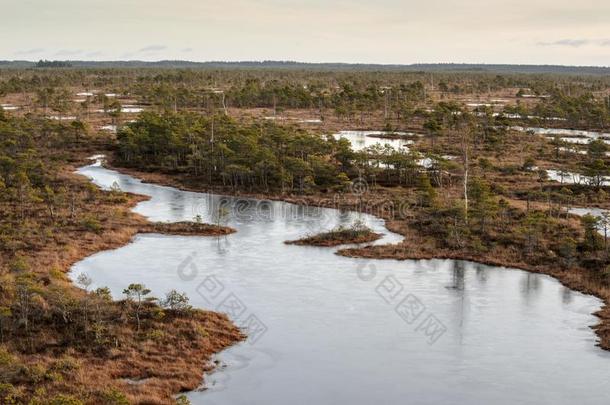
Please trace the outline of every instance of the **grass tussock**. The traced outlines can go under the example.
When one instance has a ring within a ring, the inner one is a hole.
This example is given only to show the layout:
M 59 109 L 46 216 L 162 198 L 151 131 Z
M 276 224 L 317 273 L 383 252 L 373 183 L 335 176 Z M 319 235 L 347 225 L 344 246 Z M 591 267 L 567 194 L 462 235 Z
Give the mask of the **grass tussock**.
M 330 231 L 321 233 L 315 235 L 292 241 L 285 241 L 286 244 L 330 247 L 348 244 L 358 244 L 371 242 L 381 238 L 382 235 L 374 232 L 369 228 L 361 224 L 356 224 L 350 227 L 339 227 Z
M 169 223 L 150 223 L 140 228 L 140 233 L 158 233 L 188 236 L 225 236 L 237 232 L 233 228 L 211 224 L 192 222 L 188 222 Z

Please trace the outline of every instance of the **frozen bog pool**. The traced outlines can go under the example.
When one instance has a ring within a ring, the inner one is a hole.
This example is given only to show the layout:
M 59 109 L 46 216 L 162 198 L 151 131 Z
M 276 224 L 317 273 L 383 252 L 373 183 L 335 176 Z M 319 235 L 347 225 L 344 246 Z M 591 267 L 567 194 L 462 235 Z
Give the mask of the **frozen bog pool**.
M 599 185 L 604 186 L 610 185 L 610 176 L 603 176 L 598 179 L 596 179 L 577 173 L 559 170 L 546 170 L 548 177 L 550 180 L 559 182 L 563 184 L 568 184 L 591 185 L 596 186 L 599 179 Z
M 525 127 L 515 126 L 510 129 L 525 132 L 531 132 L 538 135 L 557 135 L 566 137 L 594 139 L 606 138 L 610 139 L 610 133 L 606 133 L 593 131 L 579 130 L 556 128 Z
M 117 131 L 117 126 L 115 125 L 104 125 L 100 127 L 100 129 L 106 131 L 114 133 L 118 132 Z
M 52 115 L 45 117 L 52 120 L 65 121 L 76 120 L 76 117 L 74 116 L 64 116 Z
M 333 135 L 337 139 L 343 138 L 350 141 L 353 150 L 358 151 L 377 145 L 382 147 L 386 145 L 397 150 L 408 150 L 408 145 L 412 144 L 413 140 L 386 138 L 379 137 L 386 135 L 412 135 L 404 132 L 367 131 L 341 131 Z
M 138 204 L 134 211 L 156 221 L 184 221 L 200 215 L 205 222 L 222 222 L 237 229 L 237 233 L 224 237 L 198 237 L 139 235 L 130 245 L 91 256 L 72 267 L 71 278 L 85 272 L 93 278 L 95 287 L 108 286 L 116 299 L 129 283 L 144 283 L 159 297 L 172 288 L 187 293 L 195 307 L 225 312 L 249 332 L 249 339 L 221 353 L 218 358 L 224 366 L 206 377 L 207 389 L 187 394 L 193 404 L 496 404 L 610 404 L 610 355 L 595 346 L 596 337 L 590 327 L 598 320 L 591 314 L 601 307 L 598 299 L 565 288 L 551 277 L 522 271 L 453 260 L 404 261 L 351 259 L 336 255 L 333 249 L 288 245 L 284 241 L 360 220 L 385 236 L 379 243 L 397 243 L 401 237 L 388 231 L 381 219 L 352 212 L 191 192 L 150 184 L 99 166 L 99 162 L 78 170 L 102 188 L 119 187 L 123 190 L 150 196 L 150 200 Z
M 139 113 L 145 110 L 144 109 L 144 108 L 140 106 L 134 105 L 123 105 L 121 108 L 121 112 L 126 113 Z

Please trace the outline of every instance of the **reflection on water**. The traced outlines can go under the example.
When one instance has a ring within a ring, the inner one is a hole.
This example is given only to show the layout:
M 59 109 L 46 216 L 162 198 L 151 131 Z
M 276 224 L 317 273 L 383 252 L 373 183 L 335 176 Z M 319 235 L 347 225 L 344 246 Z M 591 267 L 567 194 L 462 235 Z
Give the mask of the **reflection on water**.
M 370 216 L 341 211 L 188 192 L 147 184 L 95 165 L 79 170 L 105 188 L 115 184 L 127 191 L 149 195 L 153 198 L 138 205 L 135 211 L 157 221 L 189 220 L 199 214 L 204 221 L 225 223 L 239 232 L 222 238 L 151 235 L 139 235 L 131 245 L 94 255 L 73 266 L 72 278 L 86 271 L 98 286 L 108 286 L 117 299 L 127 284 L 142 281 L 159 297 L 172 288 L 188 293 L 194 306 L 228 312 L 238 325 L 250 324 L 250 339 L 221 353 L 217 358 L 227 366 L 206 377 L 208 391 L 188 393 L 193 404 L 372 404 L 510 404 L 571 403 L 606 404 L 610 401 L 610 356 L 594 346 L 595 336 L 588 326 L 597 322 L 591 313 L 600 307 L 600 300 L 575 292 L 569 292 L 551 277 L 473 263 L 447 260 L 409 261 L 349 259 L 335 255 L 332 249 L 286 245 L 283 241 L 360 219 L 385 235 L 385 242 L 398 242 L 400 237 L 386 230 L 382 221 Z
M 525 273 L 521 280 L 521 287 L 522 295 L 524 302 L 528 305 L 534 301 L 540 296 L 541 288 L 541 284 L 539 275 L 532 273 Z
M 571 303 L 573 299 L 572 292 L 573 291 L 566 287 L 562 290 L 562 300 L 564 304 L 569 304 Z
M 485 266 L 481 264 L 477 263 L 474 264 L 476 273 L 477 280 L 479 284 L 483 285 L 486 283 L 487 279 L 487 273 L 485 270 Z
M 460 261 L 454 261 L 453 264 L 452 274 L 453 278 L 451 285 L 448 288 L 460 291 L 464 291 L 464 279 L 465 273 L 464 262 Z

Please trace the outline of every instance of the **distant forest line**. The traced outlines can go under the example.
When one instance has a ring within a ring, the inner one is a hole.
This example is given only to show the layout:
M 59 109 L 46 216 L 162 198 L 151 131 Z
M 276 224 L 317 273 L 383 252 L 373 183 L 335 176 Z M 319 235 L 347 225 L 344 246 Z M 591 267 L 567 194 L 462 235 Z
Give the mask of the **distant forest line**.
M 130 61 L 28 61 L 0 61 L 0 68 L 132 68 L 179 68 L 202 69 L 259 69 L 263 68 L 272 69 L 311 70 L 336 71 L 373 71 L 444 72 L 481 72 L 504 73 L 548 73 L 573 74 L 610 75 L 610 67 L 588 66 L 489 64 L 446 63 L 424 64 L 362 64 L 340 63 L 307 63 L 288 61 L 252 61 L 230 62 L 217 61 L 203 62 L 196 62 L 176 60 L 166 60 L 151 62 L 134 60 Z

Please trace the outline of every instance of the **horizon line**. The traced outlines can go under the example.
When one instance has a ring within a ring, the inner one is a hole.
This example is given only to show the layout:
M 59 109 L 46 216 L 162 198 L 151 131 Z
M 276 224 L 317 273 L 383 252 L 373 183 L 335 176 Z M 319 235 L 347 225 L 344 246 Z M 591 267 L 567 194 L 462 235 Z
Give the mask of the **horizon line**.
M 413 66 L 440 65 L 470 65 L 493 66 L 531 66 L 554 67 L 598 68 L 610 68 L 610 65 L 579 65 L 557 64 L 517 63 L 470 62 L 423 62 L 401 63 L 358 62 L 309 62 L 289 60 L 272 59 L 250 60 L 206 60 L 200 61 L 184 59 L 162 59 L 154 60 L 132 59 L 111 59 L 105 60 L 71 59 L 54 59 L 40 58 L 36 60 L 22 59 L 0 59 L 0 63 L 37 63 L 41 61 L 55 62 L 90 63 L 148 63 L 150 64 L 168 62 L 177 62 L 199 64 L 211 64 L 215 63 L 224 64 L 238 64 L 251 63 L 255 64 L 274 63 L 304 65 L 336 65 L 369 66 L 381 66 L 390 67 Z

